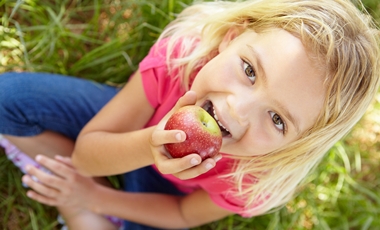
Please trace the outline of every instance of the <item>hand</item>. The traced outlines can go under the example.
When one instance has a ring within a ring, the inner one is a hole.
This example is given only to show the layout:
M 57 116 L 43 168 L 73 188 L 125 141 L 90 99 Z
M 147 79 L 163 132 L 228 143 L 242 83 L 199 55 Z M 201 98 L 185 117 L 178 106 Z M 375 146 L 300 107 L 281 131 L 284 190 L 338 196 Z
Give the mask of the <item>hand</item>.
M 96 186 L 96 182 L 91 178 L 80 175 L 72 165 L 70 158 L 66 157 L 56 156 L 55 159 L 51 159 L 45 156 L 38 155 L 35 160 L 43 166 L 51 171 L 53 174 L 47 172 L 30 165 L 29 164 L 26 168 L 28 174 L 23 176 L 22 181 L 32 189 L 27 192 L 27 196 L 43 204 L 54 206 L 76 206 L 84 208 L 91 203 L 89 200 L 89 196 Z
M 194 91 L 189 91 L 182 97 L 178 101 L 175 106 L 161 121 L 153 132 L 151 139 L 151 151 L 156 165 L 159 171 L 164 174 L 171 174 L 180 179 L 188 179 L 196 177 L 208 171 L 215 166 L 217 161 L 221 159 L 221 153 L 215 156 L 202 161 L 201 158 L 198 154 L 194 153 L 181 158 L 171 158 L 165 149 L 163 145 L 167 143 L 174 143 L 183 142 L 186 138 L 186 134 L 180 130 L 164 130 L 164 126 L 171 115 L 180 108 L 187 105 L 194 105 L 196 101 L 196 95 Z

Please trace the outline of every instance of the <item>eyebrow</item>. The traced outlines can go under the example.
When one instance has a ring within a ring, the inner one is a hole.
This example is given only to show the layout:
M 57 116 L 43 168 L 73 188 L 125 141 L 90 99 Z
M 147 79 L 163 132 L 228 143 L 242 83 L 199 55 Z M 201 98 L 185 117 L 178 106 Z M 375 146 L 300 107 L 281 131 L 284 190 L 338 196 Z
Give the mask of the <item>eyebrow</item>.
M 265 69 L 263 67 L 260 54 L 258 53 L 254 47 L 249 44 L 247 44 L 247 46 L 249 49 L 254 55 L 257 65 L 260 75 L 260 79 L 262 80 L 262 84 L 263 84 L 266 89 L 268 85 L 267 75 L 266 77 Z M 291 113 L 290 113 L 288 109 L 283 106 L 280 102 L 274 99 L 273 101 L 276 106 L 279 107 L 282 112 L 287 120 L 288 120 L 292 123 L 295 128 L 298 135 L 300 134 L 300 130 L 298 120 L 297 121 Z

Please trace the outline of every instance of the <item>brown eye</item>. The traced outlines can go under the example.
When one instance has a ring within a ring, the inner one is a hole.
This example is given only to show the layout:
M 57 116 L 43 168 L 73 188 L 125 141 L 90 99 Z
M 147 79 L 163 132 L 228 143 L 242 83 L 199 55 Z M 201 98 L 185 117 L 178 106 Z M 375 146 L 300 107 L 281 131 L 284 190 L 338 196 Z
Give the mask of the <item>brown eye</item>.
M 256 79 L 256 75 L 254 70 L 252 66 L 246 62 L 244 60 L 243 62 L 243 68 L 246 75 L 251 82 L 253 84 L 254 84 Z
M 277 113 L 271 112 L 269 112 L 271 116 L 273 122 L 275 126 L 275 127 L 283 133 L 285 133 L 285 124 L 281 117 Z
M 273 114 L 275 115 L 272 117 L 273 122 L 277 125 L 279 125 L 283 124 L 281 117 L 277 114 Z

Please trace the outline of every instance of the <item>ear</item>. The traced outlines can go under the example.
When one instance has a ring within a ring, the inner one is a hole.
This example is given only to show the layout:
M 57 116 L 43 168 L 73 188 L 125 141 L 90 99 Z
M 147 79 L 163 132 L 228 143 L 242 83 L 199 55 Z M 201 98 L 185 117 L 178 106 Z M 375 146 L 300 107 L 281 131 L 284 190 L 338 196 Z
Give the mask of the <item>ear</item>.
M 238 26 L 234 26 L 230 28 L 229 29 L 225 35 L 222 41 L 219 45 L 219 53 L 221 52 L 228 47 L 229 43 L 234 39 L 239 36 L 242 30 L 242 28 Z

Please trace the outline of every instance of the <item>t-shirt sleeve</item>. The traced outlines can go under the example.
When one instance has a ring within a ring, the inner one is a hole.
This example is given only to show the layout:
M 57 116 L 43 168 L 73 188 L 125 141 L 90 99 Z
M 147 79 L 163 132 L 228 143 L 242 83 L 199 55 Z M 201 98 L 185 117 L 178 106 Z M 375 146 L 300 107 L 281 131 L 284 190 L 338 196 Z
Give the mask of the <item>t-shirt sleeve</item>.
M 245 218 L 248 218 L 262 214 L 262 205 L 259 203 L 251 205 L 249 208 L 246 207 L 243 201 L 232 196 L 231 194 L 227 193 L 222 193 L 218 194 L 209 194 L 212 201 L 219 206 L 225 209 L 233 212 Z
M 166 65 L 166 48 L 165 44 L 166 40 L 161 40 L 161 42 L 154 44 L 150 50 L 147 56 L 140 62 L 139 66 L 139 70 L 142 76 L 143 86 L 148 100 L 153 107 L 156 108 L 162 103 L 162 98 L 165 91 L 166 80 L 170 80 L 168 74 L 168 69 Z
M 206 191 L 209 195 L 212 201 L 220 207 L 235 213 L 243 217 L 250 217 L 258 215 L 262 213 L 261 211 L 262 207 L 262 203 L 256 201 L 254 204 L 247 206 L 246 203 L 248 199 L 237 195 L 236 190 L 231 182 L 228 182 L 221 178 L 216 177 L 211 180 L 207 180 L 200 183 L 200 187 Z
M 151 48 L 147 56 L 139 63 L 139 69 L 142 79 L 143 87 L 147 98 L 152 107 L 156 109 L 154 116 L 146 126 L 149 126 L 157 124 L 175 104 L 180 97 L 186 92 L 181 85 L 181 79 L 178 75 L 178 70 L 172 70 L 170 72 L 166 62 L 166 51 L 168 39 L 162 39 Z

